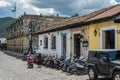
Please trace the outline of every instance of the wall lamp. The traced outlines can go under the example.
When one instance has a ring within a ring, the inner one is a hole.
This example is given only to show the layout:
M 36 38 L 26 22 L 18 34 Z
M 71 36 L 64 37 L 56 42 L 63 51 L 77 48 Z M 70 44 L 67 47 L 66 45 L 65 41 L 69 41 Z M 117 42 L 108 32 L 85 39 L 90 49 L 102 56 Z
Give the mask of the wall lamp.
M 97 30 L 95 28 L 94 33 L 95 38 L 97 35 Z
M 120 30 L 117 30 L 117 33 L 120 34 Z

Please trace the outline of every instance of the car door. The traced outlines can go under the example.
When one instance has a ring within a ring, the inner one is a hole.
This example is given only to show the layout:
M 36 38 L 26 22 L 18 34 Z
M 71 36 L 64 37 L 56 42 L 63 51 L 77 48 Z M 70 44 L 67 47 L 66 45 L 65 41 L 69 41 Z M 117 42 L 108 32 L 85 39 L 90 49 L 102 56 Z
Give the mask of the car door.
M 107 57 L 107 52 L 99 52 L 98 67 L 99 71 L 101 74 L 108 75 L 110 74 L 110 62 L 105 62 L 103 59 L 103 57 Z

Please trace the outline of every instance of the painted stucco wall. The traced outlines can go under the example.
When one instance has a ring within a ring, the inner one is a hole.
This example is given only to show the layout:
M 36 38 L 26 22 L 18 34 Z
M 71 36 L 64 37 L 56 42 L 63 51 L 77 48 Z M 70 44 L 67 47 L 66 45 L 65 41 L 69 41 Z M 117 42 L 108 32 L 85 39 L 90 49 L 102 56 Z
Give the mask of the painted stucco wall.
M 73 57 L 74 53 L 74 34 L 79 34 L 83 35 L 82 41 L 80 45 L 81 49 L 80 47 L 81 50 L 80 55 L 81 53 L 82 57 L 83 55 L 86 60 L 88 58 L 89 46 L 89 27 L 88 26 L 84 26 L 82 27 L 74 28 L 70 29 L 71 37 L 71 52 Z M 88 47 L 83 47 L 83 41 L 88 41 Z
M 120 30 L 120 24 L 116 23 L 115 23 L 112 21 L 106 21 L 108 22 L 103 22 L 95 24 L 93 24 L 89 25 L 90 30 L 89 39 L 89 46 L 90 50 L 97 50 L 101 49 L 101 40 L 100 42 L 101 36 L 100 38 L 101 32 L 101 28 L 110 27 L 117 27 L 117 30 Z M 120 34 L 117 33 L 117 31 L 115 31 L 117 34 L 117 49 L 120 49 Z M 97 36 L 94 36 L 94 32 L 95 28 L 97 31 Z
M 120 34 L 118 34 L 118 49 L 120 49 Z M 118 28 L 117 26 L 118 30 L 120 30 L 120 24 L 117 24 Z
M 62 30 L 64 31 L 59 31 L 53 32 L 42 34 L 39 35 L 39 39 L 38 52 L 41 52 L 43 54 L 53 55 L 59 57 L 61 57 L 62 51 L 62 38 L 61 34 L 66 34 L 66 49 L 67 47 L 66 52 L 66 57 L 70 58 L 70 48 L 71 50 L 70 45 L 70 31 L 68 30 Z M 52 35 L 56 36 L 56 49 L 51 49 L 51 37 Z M 44 47 L 44 36 L 47 36 L 48 38 L 48 47 L 46 50 Z M 42 40 L 42 45 L 40 45 L 40 40 Z

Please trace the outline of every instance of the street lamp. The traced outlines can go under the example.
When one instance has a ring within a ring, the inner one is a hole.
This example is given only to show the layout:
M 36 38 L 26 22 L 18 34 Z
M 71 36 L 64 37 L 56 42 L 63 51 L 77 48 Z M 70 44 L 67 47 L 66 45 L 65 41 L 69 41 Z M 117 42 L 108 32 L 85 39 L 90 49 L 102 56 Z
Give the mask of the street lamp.
M 32 33 L 33 35 L 32 30 L 32 21 L 30 21 L 29 28 L 29 49 L 32 55 L 33 52 L 32 45 Z

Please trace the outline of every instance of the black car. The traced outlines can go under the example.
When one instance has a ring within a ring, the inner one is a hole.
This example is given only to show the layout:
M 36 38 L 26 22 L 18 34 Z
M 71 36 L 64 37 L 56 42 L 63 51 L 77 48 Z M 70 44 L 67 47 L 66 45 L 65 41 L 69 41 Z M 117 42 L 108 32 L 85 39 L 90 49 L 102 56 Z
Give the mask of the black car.
M 120 50 L 100 50 L 102 51 L 98 50 L 100 51 L 90 51 L 88 57 L 88 73 L 90 80 L 97 80 L 98 78 L 98 76 L 102 76 L 110 78 L 114 80 L 120 80 Z

